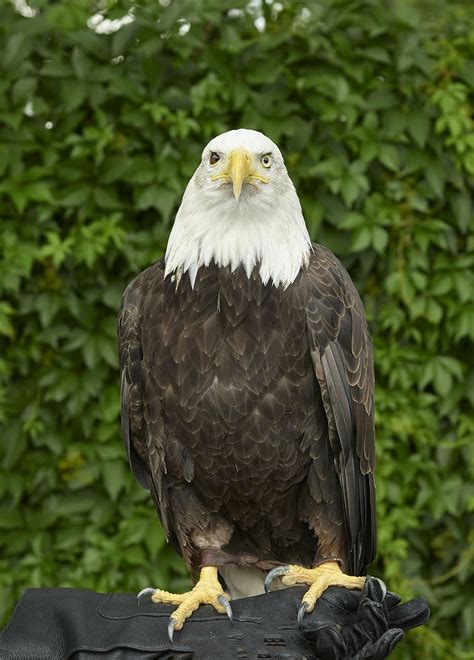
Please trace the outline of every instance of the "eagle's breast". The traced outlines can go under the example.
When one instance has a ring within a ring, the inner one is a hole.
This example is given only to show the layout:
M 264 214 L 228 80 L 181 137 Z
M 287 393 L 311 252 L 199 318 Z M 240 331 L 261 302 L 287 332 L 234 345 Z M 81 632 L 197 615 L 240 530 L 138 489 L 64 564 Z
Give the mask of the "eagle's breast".
M 276 501 L 306 476 L 310 459 L 303 446 L 304 433 L 314 422 L 314 379 L 306 331 L 306 289 L 302 277 L 286 288 L 263 284 L 256 269 L 249 278 L 241 267 L 232 273 L 229 267 L 200 267 L 193 288 L 186 274 L 177 282 L 174 276 L 166 276 L 161 299 L 163 325 L 152 335 L 154 347 L 144 346 L 144 355 L 152 356 L 153 364 L 149 365 L 161 403 L 167 443 L 166 460 L 168 472 L 176 478 L 189 481 L 206 504 L 213 510 L 222 510 L 234 520 L 245 520 L 247 525 L 270 510 Z M 154 325 L 152 317 L 144 323 Z

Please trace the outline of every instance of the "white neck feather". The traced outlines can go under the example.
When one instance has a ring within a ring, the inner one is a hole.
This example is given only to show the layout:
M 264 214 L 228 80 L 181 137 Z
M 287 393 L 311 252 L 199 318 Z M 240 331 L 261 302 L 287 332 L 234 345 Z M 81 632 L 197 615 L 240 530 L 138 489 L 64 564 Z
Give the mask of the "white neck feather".
M 207 194 L 193 179 L 189 182 L 169 238 L 165 259 L 166 267 L 165 274 L 175 273 L 178 280 L 187 271 L 193 288 L 198 269 L 214 261 L 219 266 L 229 266 L 233 272 L 241 264 L 249 277 L 255 265 L 259 263 L 259 274 L 264 284 L 270 281 L 273 285 L 286 287 L 294 281 L 303 266 L 308 263 L 311 249 L 311 242 L 304 220 L 299 200 L 292 184 L 279 191 L 275 198 L 267 189 L 263 194 L 243 194 L 238 202 L 231 196 Z

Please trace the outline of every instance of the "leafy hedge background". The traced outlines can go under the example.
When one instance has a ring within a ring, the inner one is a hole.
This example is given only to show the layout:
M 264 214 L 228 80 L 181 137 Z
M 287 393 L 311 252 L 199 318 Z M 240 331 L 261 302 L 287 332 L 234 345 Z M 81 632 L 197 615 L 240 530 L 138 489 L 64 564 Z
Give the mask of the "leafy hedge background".
M 113 2 L 18 0 L 0 6 L 0 189 L 2 250 L 0 319 L 4 345 L 1 355 L 0 585 L 3 622 L 26 586 L 76 586 L 100 590 L 136 591 L 151 584 L 180 589 L 188 584 L 181 560 L 167 547 L 149 496 L 134 482 L 125 460 L 119 425 L 119 395 L 115 324 L 121 293 L 132 276 L 162 255 L 183 188 L 198 163 L 202 146 L 215 134 L 240 125 L 260 129 L 281 144 L 313 237 L 335 251 L 346 263 L 365 301 L 376 349 L 379 558 L 371 570 L 404 596 L 425 595 L 434 611 L 429 626 L 409 634 L 394 658 L 472 658 L 474 617 L 473 446 L 474 233 L 473 228 L 474 132 L 474 9 L 469 2 L 342 0 L 244 3 L 239 0 L 161 0 Z

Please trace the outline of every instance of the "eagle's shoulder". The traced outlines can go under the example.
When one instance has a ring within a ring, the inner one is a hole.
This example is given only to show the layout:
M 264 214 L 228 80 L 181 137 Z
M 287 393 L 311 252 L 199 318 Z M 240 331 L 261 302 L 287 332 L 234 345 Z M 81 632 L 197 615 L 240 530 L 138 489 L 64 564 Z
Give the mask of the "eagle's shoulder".
M 316 243 L 312 243 L 312 248 L 308 265 L 305 272 L 308 295 L 307 312 L 315 318 L 324 318 L 325 322 L 321 330 L 330 335 L 333 340 L 337 338 L 343 340 L 339 333 L 345 328 L 344 317 L 348 322 L 350 319 L 351 330 L 360 330 L 365 336 L 367 342 L 371 347 L 371 342 L 363 302 L 354 283 L 345 267 L 335 254 L 326 247 Z
M 158 260 L 134 277 L 127 286 L 122 296 L 121 311 L 129 305 L 132 305 L 142 298 L 153 288 L 161 288 L 165 275 L 165 267 L 164 258 Z
M 343 296 L 344 301 L 350 304 L 356 299 L 360 301 L 360 297 L 356 289 L 348 272 L 343 264 L 330 249 L 324 246 L 313 242 L 307 269 L 307 273 L 309 278 L 313 284 L 323 283 L 334 291 Z
M 122 295 L 121 303 L 118 316 L 118 334 L 119 352 L 121 360 L 123 356 L 123 350 L 130 341 L 138 341 L 140 333 L 140 328 L 142 321 L 143 308 L 147 298 L 150 293 L 162 294 L 165 271 L 164 259 L 160 259 L 137 275 L 127 286 Z

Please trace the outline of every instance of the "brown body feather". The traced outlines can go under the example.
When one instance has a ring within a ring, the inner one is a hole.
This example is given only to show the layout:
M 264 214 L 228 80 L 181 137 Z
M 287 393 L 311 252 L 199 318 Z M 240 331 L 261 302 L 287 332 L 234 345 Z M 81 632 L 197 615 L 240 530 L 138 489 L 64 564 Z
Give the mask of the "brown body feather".
M 122 424 L 130 465 L 139 482 L 151 491 L 165 531 L 195 573 L 208 549 L 219 550 L 242 557 L 251 553 L 262 561 L 296 562 L 307 566 L 332 558 L 339 558 L 347 572 L 360 575 L 375 555 L 375 533 L 373 386 L 372 350 L 362 303 L 346 271 L 332 253 L 315 243 L 309 266 L 286 288 L 263 285 L 256 268 L 249 278 L 241 267 L 235 271 L 213 265 L 199 269 L 193 289 L 186 273 L 177 283 L 174 276 L 164 277 L 164 262 L 158 262 L 139 275 L 125 291 L 119 321 L 119 346 L 122 375 Z

